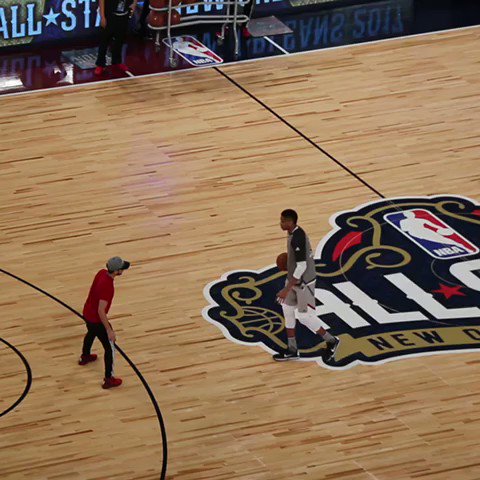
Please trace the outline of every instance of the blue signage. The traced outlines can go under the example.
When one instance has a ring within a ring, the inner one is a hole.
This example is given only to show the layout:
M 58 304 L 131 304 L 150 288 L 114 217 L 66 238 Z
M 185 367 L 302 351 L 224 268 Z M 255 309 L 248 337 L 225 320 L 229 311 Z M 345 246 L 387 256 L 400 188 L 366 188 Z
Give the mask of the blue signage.
M 98 6 L 97 0 L 41 0 L 19 1 L 5 0 L 0 7 L 0 47 L 23 45 L 28 44 L 89 35 L 92 31 L 100 25 L 100 19 L 97 12 Z
M 328 48 L 405 35 L 411 32 L 413 21 L 413 0 L 390 0 L 333 9 L 327 9 L 314 13 L 306 13 L 281 17 L 283 23 L 292 29 L 292 33 L 275 37 L 276 43 L 289 52 L 294 52 Z M 252 38 L 240 44 L 240 58 L 255 58 L 272 55 L 279 50 L 262 37 Z M 214 32 L 206 32 L 198 36 L 202 43 L 211 49 L 215 49 L 217 40 Z
M 308 48 L 320 48 L 398 35 L 406 32 L 412 13 L 413 0 L 387 0 L 318 11 L 315 15 L 298 15 L 281 19 L 294 30 L 293 34 L 280 37 L 284 47 L 289 51 L 295 51 L 309 43 Z M 72 38 L 91 36 L 100 27 L 100 18 L 98 12 L 98 0 L 3 0 L 0 5 L 0 48 L 4 47 L 52 42 Z M 313 0 L 256 0 L 255 16 L 273 15 L 288 12 L 300 13 Z M 221 2 L 211 1 L 201 5 L 190 5 L 181 10 L 182 16 L 221 14 L 225 7 Z

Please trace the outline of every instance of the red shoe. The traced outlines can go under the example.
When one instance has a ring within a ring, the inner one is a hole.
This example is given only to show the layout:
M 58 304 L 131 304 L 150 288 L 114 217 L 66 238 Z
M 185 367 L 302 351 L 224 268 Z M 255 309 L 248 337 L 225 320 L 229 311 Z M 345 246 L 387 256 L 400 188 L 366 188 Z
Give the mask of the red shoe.
M 129 67 L 125 64 L 118 64 L 116 65 L 117 67 L 120 71 L 124 72 L 124 73 L 129 71 Z
M 117 387 L 121 385 L 122 383 L 122 379 L 113 377 L 110 377 L 105 379 L 104 378 L 104 382 L 102 386 L 103 389 L 107 389 Z
M 98 76 L 102 75 L 105 71 L 105 67 L 99 66 L 97 66 L 94 71 L 94 74 Z
M 80 364 L 78 365 L 85 365 L 92 362 L 96 361 L 97 357 L 97 355 L 95 354 L 90 354 L 86 355 L 82 354 L 78 363 Z

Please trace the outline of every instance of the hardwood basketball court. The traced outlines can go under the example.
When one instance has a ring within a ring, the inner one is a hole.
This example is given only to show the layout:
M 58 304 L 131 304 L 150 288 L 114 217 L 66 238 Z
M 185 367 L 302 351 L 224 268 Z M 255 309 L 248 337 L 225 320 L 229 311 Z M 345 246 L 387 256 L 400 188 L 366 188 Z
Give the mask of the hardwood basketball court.
M 138 367 L 158 401 L 168 433 L 168 478 L 186 480 L 340 479 L 344 480 L 479 479 L 480 466 L 477 451 L 480 410 L 477 353 L 456 353 L 420 357 L 338 371 L 320 368 L 315 362 L 276 363 L 259 347 L 235 345 L 202 317 L 205 286 L 230 271 L 263 269 L 286 247 L 284 235 L 277 226 L 281 209 L 295 208 L 314 245 L 330 231 L 329 216 L 384 197 L 417 196 L 451 193 L 479 200 L 480 116 L 480 28 L 473 28 L 347 48 L 309 53 L 197 71 L 3 98 L 0 112 L 2 269 L 40 288 L 80 312 L 94 274 L 114 254 L 132 261 L 132 268 L 116 281 L 116 292 L 111 313 L 119 346 Z M 141 381 L 123 357 L 117 358 L 116 373 L 125 380 L 120 389 L 102 391 L 102 361 L 82 368 L 77 365 L 84 329 L 80 318 L 55 300 L 4 273 L 0 277 L 1 337 L 19 350 L 31 366 L 33 380 L 29 393 L 18 406 L 0 419 L 0 475 L 2 479 L 160 479 L 163 449 L 157 414 Z M 4 343 L 0 344 L 0 410 L 8 409 L 24 391 L 27 374 L 19 356 Z

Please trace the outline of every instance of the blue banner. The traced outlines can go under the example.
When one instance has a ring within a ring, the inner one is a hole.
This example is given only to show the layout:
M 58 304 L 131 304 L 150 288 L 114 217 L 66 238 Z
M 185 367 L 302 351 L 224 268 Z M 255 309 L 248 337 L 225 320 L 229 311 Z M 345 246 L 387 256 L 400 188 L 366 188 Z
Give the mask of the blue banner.
M 90 35 L 101 23 L 97 13 L 98 5 L 97 0 L 29 0 L 25 1 L 11 0 L 3 0 L 0 7 L 0 47 L 13 46 L 52 41 L 70 38 L 76 38 Z
M 98 0 L 2 0 L 0 5 L 0 48 L 51 42 L 58 43 L 66 39 L 73 39 L 91 36 L 100 27 L 100 19 L 98 13 Z M 411 11 L 413 0 L 380 0 L 371 3 L 321 10 L 325 13 L 310 18 L 300 17 L 298 19 L 284 20 L 293 29 L 300 27 L 302 32 L 313 30 L 320 47 L 345 43 L 346 39 L 355 42 L 403 33 L 412 15 Z M 338 0 L 256 0 L 255 16 L 277 15 L 288 12 L 299 13 L 313 2 L 339 4 Z M 192 5 L 181 9 L 181 13 L 186 16 L 207 14 L 220 15 L 226 6 L 218 2 L 207 2 L 203 5 Z M 296 42 L 295 35 L 283 37 L 288 42 Z M 299 33 L 302 39 L 305 33 Z

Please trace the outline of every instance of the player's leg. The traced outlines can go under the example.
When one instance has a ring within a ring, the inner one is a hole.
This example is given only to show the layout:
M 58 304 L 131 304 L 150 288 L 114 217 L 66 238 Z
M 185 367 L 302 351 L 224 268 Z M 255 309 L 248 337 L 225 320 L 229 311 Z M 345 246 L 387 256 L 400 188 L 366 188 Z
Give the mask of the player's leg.
M 294 360 L 299 358 L 295 332 L 295 328 L 296 322 L 295 313 L 297 301 L 295 289 L 292 289 L 287 296 L 282 306 L 283 313 L 285 321 L 285 326 L 287 334 L 287 350 L 283 352 L 273 355 L 273 359 L 277 361 L 281 361 Z
M 290 305 L 282 305 L 282 308 L 285 320 L 285 324 L 287 335 L 287 344 L 288 342 L 287 350 L 292 353 L 298 354 L 298 351 L 296 339 L 296 334 L 295 327 L 296 329 L 295 307 Z
M 107 24 L 105 28 L 102 27 L 100 33 L 100 41 L 98 49 L 96 64 L 97 68 L 95 71 L 96 74 L 101 74 L 106 66 L 106 56 L 109 44 L 112 38 L 112 27 L 110 18 L 107 19 Z
M 122 380 L 113 376 L 114 364 L 114 354 L 115 348 L 113 343 L 109 340 L 107 332 L 103 324 L 98 324 L 99 326 L 97 336 L 101 342 L 104 348 L 105 352 L 104 358 L 105 370 L 105 380 L 102 386 L 104 388 L 110 388 L 118 386 L 122 383 Z
M 112 65 L 123 65 L 122 58 L 122 48 L 126 38 L 128 27 L 128 15 L 116 17 L 113 24 L 114 26 L 114 32 L 112 44 Z
M 81 357 L 80 356 L 79 365 L 85 365 L 96 360 L 98 355 L 94 354 L 91 354 L 91 348 L 96 335 L 95 330 L 91 323 L 86 322 L 87 332 L 84 338 Z
M 322 337 L 322 338 L 326 343 L 328 351 L 327 360 L 334 360 L 335 354 L 339 344 L 340 340 L 326 331 L 316 314 L 314 290 L 314 284 L 310 284 L 298 289 L 297 295 L 298 301 L 298 317 L 299 321 L 314 333 Z
M 139 21 L 140 27 L 140 31 L 142 35 L 146 35 L 147 33 L 147 19 L 148 15 L 150 12 L 150 0 L 144 0 L 142 10 Z

